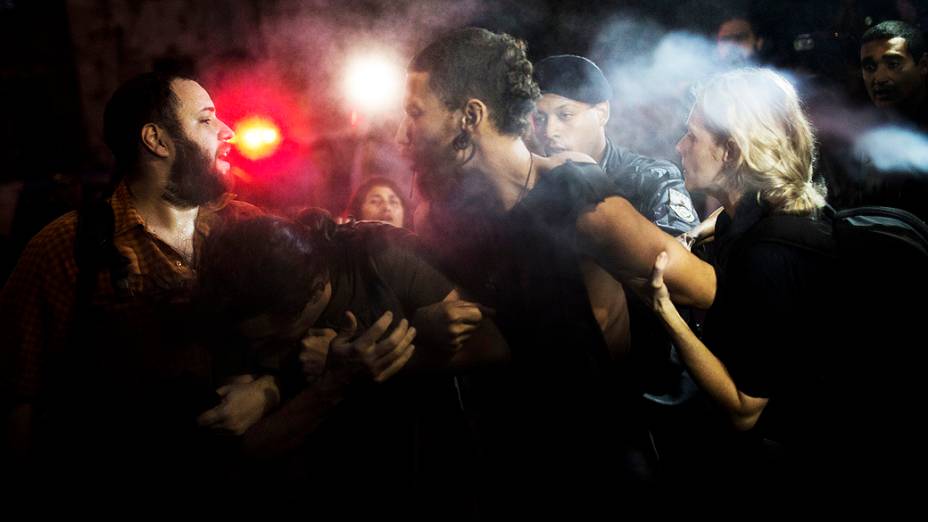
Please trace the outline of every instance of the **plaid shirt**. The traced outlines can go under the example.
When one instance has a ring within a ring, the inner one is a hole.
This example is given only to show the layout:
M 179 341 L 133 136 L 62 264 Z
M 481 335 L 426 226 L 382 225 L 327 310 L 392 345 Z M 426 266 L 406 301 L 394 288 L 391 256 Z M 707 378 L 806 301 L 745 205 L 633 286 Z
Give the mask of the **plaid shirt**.
M 30 402 L 45 388 L 49 360 L 65 349 L 78 349 L 66 346 L 74 321 L 78 269 L 75 254 L 77 212 L 69 212 L 48 225 L 30 241 L 0 295 L 0 321 L 2 326 L 0 354 L 3 365 L 3 385 L 16 401 Z M 140 302 L 175 290 L 188 297 L 195 278 L 195 267 L 204 241 L 213 227 L 226 220 L 244 219 L 261 214 L 257 207 L 233 200 L 230 194 L 213 206 L 201 206 L 195 225 L 193 267 L 171 247 L 154 235 L 146 226 L 142 217 L 132 204 L 128 187 L 122 182 L 109 200 L 114 216 L 114 245 L 129 261 L 129 286 L 133 300 Z M 107 271 L 100 271 L 92 300 L 96 304 L 116 301 L 116 295 Z

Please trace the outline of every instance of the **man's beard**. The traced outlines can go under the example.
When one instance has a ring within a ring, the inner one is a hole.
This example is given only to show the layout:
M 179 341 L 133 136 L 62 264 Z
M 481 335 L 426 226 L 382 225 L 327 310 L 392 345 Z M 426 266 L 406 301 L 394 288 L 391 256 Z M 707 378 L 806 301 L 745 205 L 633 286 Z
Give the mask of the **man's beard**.
M 180 207 L 194 207 L 215 200 L 227 190 L 227 185 L 222 175 L 216 170 L 215 161 L 195 143 L 185 137 L 181 136 L 176 139 L 176 154 L 167 185 L 162 196 L 167 202 Z
M 449 197 L 459 182 L 459 163 L 450 145 L 436 141 L 421 149 L 414 162 L 414 170 L 418 187 L 427 200 L 441 200 Z

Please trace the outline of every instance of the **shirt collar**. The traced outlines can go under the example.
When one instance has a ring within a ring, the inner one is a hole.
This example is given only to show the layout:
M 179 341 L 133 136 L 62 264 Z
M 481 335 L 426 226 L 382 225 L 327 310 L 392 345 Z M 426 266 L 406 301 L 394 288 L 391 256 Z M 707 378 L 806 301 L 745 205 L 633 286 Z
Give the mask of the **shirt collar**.
M 742 235 L 770 212 L 768 205 L 760 198 L 758 192 L 750 192 L 743 195 L 738 201 L 734 218 L 730 217 L 727 212 L 720 213 L 716 223 L 716 238 L 728 241 L 736 239 Z
M 212 227 L 217 223 L 219 213 L 229 205 L 232 201 L 236 199 L 236 194 L 226 192 L 215 201 L 201 206 L 197 218 L 195 226 L 197 233 L 208 236 Z
M 110 200 L 114 215 L 114 235 L 121 234 L 135 227 L 145 227 L 145 221 L 132 202 L 131 194 L 126 184 L 123 180 L 117 187 Z M 200 206 L 195 226 L 197 233 L 207 236 L 217 220 L 217 214 L 225 208 L 236 198 L 235 194 L 226 192 L 215 201 Z
M 131 195 L 125 182 L 121 181 L 110 199 L 110 203 L 113 210 L 114 218 L 114 234 L 119 235 L 135 227 L 141 226 L 144 227 L 144 221 L 132 202 Z

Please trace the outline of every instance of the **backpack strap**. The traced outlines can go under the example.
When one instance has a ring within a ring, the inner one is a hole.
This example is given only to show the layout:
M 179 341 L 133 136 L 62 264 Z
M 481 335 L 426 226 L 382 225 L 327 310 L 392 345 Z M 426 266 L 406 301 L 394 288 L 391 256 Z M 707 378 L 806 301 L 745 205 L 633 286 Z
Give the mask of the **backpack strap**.
M 836 257 L 835 241 L 832 232 L 832 221 L 827 210 L 823 215 L 823 219 L 815 220 L 808 217 L 786 214 L 776 214 L 770 215 L 761 220 L 748 231 L 739 246 L 740 251 L 751 245 L 763 242 L 781 244 L 831 257 Z
M 131 292 L 128 281 L 130 261 L 117 250 L 113 238 L 115 227 L 113 209 L 106 200 L 93 200 L 85 203 L 79 211 L 75 244 L 75 257 L 78 269 L 76 309 L 82 310 L 89 304 L 95 287 L 97 276 L 101 270 L 109 269 L 112 284 L 117 296 L 124 298 L 130 296 Z
M 862 234 L 867 234 L 873 237 L 887 240 L 889 245 L 899 248 L 905 247 L 910 255 L 914 254 L 928 260 L 928 224 L 913 214 L 898 208 L 875 206 L 868 206 L 846 209 L 835 213 L 835 234 L 838 238 L 840 244 L 852 245 L 856 236 Z M 868 246 L 877 244 L 877 239 L 866 242 Z

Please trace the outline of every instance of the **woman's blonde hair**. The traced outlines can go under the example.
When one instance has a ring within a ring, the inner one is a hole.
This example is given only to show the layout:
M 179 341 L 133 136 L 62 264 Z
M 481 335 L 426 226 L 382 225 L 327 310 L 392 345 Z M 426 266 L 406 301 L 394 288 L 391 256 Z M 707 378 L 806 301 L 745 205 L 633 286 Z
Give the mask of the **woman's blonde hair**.
M 722 188 L 742 193 L 756 192 L 774 211 L 797 214 L 811 214 L 824 205 L 823 189 L 811 183 L 815 152 L 813 129 L 802 109 L 795 89 L 784 77 L 768 69 L 747 68 L 722 74 L 708 81 L 699 91 L 694 109 L 702 116 L 707 130 L 712 133 L 719 144 L 733 144 L 736 152 L 716 180 Z

